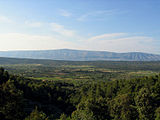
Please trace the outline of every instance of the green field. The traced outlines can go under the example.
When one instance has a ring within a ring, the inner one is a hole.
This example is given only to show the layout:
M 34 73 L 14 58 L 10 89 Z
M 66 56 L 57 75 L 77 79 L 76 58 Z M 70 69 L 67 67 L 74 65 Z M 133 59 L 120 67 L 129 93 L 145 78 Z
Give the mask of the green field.
M 102 61 L 102 63 L 98 61 L 96 62 L 77 62 L 62 61 L 57 65 L 56 66 L 53 60 L 53 64 L 49 63 L 50 64 L 45 63 L 41 64 L 2 64 L 1 66 L 5 68 L 7 70 L 12 74 L 14 74 L 39 80 L 48 80 L 52 81 L 56 80 L 63 81 L 90 81 L 110 81 L 120 79 L 125 79 L 148 76 L 155 75 L 159 73 L 160 69 L 160 66 L 158 69 L 158 67 L 160 63 L 158 62 L 141 62 L 141 64 L 135 66 L 135 62 L 129 62 L 125 64 L 124 62 L 110 62 L 112 61 L 106 62 Z M 151 66 L 146 69 L 146 65 Z M 122 66 L 125 65 L 126 67 Z

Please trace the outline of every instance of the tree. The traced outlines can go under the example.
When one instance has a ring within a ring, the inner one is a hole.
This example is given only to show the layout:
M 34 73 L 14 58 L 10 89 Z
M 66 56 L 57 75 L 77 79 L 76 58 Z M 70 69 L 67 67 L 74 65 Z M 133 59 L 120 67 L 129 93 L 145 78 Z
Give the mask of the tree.
M 66 116 L 65 114 L 61 114 L 60 119 L 58 120 L 71 120 L 71 118 Z
M 153 104 L 152 100 L 151 93 L 148 88 L 141 88 L 136 98 L 135 99 L 136 104 L 138 113 L 139 113 L 139 119 L 142 120 L 151 120 L 153 117 L 152 104 Z
M 37 106 L 30 114 L 27 118 L 24 119 L 27 120 L 48 120 L 47 116 L 46 115 L 46 114 L 41 111 L 39 112 L 37 108 Z
M 71 120 L 96 120 L 93 114 L 93 112 L 86 110 L 81 110 L 79 109 L 77 110 L 72 113 Z
M 1 86 L 0 84 L 0 114 L 4 116 L 3 117 L 7 120 L 18 119 L 22 119 L 24 114 L 23 109 L 23 92 L 17 89 L 16 88 L 13 81 L 9 80 L 7 82 L 2 84 Z
M 160 120 L 160 107 L 158 107 L 155 112 L 155 120 Z
M 111 115 L 114 119 L 115 120 L 135 120 L 137 117 L 137 113 L 135 108 L 132 103 L 133 100 L 132 99 L 128 94 L 124 94 L 117 96 L 117 97 L 112 100 L 111 99 L 110 108 Z
M 2 84 L 8 81 L 9 80 L 9 76 L 8 72 L 3 69 L 5 68 L 0 68 L 0 84 Z

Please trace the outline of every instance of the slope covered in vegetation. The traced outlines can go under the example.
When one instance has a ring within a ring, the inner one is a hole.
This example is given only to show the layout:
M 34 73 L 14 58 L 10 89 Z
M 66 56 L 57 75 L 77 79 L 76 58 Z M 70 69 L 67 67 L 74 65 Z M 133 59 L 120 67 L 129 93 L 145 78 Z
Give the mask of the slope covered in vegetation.
M 13 75 L 9 75 L 2 67 L 0 70 L 0 119 L 3 120 L 54 120 L 58 119 L 63 120 L 137 120 L 160 120 L 160 75 L 156 75 L 148 77 L 139 78 L 122 80 L 110 81 L 89 82 L 88 84 L 82 82 L 78 84 L 70 83 L 62 81 L 48 81 L 34 80 L 18 76 Z

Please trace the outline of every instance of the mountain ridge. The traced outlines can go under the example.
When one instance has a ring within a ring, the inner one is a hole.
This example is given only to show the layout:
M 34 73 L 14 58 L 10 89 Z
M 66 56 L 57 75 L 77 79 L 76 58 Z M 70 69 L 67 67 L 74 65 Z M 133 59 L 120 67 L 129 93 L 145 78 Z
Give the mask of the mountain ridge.
M 84 50 L 66 49 L 58 49 L 54 50 L 32 50 L 14 51 L 0 51 L 0 57 L 18 58 L 23 58 L 40 59 L 44 59 L 57 60 L 61 60 L 78 61 L 95 61 L 100 60 L 105 61 L 160 61 L 160 55 L 156 54 L 147 53 L 139 52 L 134 52 L 120 53 L 104 51 L 96 51 Z

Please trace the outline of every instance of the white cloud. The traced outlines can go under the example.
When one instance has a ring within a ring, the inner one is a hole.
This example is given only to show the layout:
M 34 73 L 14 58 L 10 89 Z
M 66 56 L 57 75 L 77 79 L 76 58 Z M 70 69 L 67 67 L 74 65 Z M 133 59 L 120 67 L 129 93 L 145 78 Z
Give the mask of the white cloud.
M 58 49 L 67 48 L 71 48 L 76 49 L 73 47 L 77 45 L 73 45 L 75 44 L 68 41 L 60 40 L 54 37 L 55 36 L 50 36 L 34 35 L 27 34 L 15 33 L 7 33 L 5 34 L 0 34 L 0 42 L 1 42 L 0 46 L 0 50 L 36 50 L 40 49 L 38 50 L 47 49 Z
M 95 11 L 86 13 L 80 16 L 77 20 L 80 21 L 85 21 L 90 19 L 94 20 L 97 19 L 101 19 L 105 16 L 108 16 L 116 14 L 118 12 L 115 10 L 98 10 L 100 11 Z
M 60 15 L 65 17 L 69 17 L 73 14 L 68 11 L 63 9 L 60 9 L 59 12 Z
M 115 52 L 145 52 L 154 53 L 160 50 L 154 46 L 155 40 L 153 38 L 145 36 L 132 36 L 126 33 L 113 33 L 111 34 L 105 34 L 97 36 L 92 37 L 85 41 L 85 45 L 84 45 L 83 49 L 96 50 L 101 50 Z
M 75 36 L 75 31 L 64 28 L 64 26 L 56 23 L 51 23 L 52 31 L 53 31 L 59 34 L 64 36 L 71 37 Z
M 0 16 L 0 22 L 5 23 L 11 23 L 12 21 L 12 20 L 5 16 Z
M 26 23 L 24 24 L 30 27 L 37 27 L 35 28 L 39 27 L 38 28 L 43 26 L 43 23 L 41 22 L 34 22 L 27 21 L 23 22 Z
M 68 29 L 62 25 L 57 23 L 50 23 L 34 22 L 26 21 L 22 23 L 24 24 L 17 24 L 19 25 L 23 25 L 31 27 L 35 27 L 39 33 L 50 34 L 51 35 L 36 35 L 16 33 L 12 33 L 0 34 L 0 50 L 24 50 L 35 49 L 33 50 L 40 49 L 59 49 L 63 48 L 78 49 L 95 50 L 117 52 L 135 52 L 135 51 L 139 52 L 143 52 L 158 53 L 160 52 L 159 47 L 160 46 L 156 45 L 157 41 L 154 39 L 150 37 L 146 36 L 136 36 L 135 34 L 121 33 L 115 33 L 105 34 L 89 37 L 91 38 L 83 38 L 82 36 L 78 35 L 76 31 L 74 30 Z M 0 16 L 0 22 L 12 22 L 11 20 L 6 17 L 4 17 Z M 97 13 L 101 15 L 101 12 Z
M 96 36 L 94 36 L 88 39 L 88 40 L 93 41 L 94 40 L 98 40 L 99 38 L 99 40 L 103 39 L 101 40 L 114 38 L 122 36 L 127 35 L 126 33 L 111 33 L 109 34 L 104 34 Z
M 96 36 L 94 36 L 88 39 L 81 41 L 69 41 L 69 39 L 61 39 L 57 38 L 57 36 L 40 35 L 36 35 L 17 33 L 7 33 L 5 34 L 0 34 L 0 42 L 1 42 L 0 46 L 0 50 L 34 50 L 53 49 L 64 49 L 62 48 L 76 49 L 95 50 L 117 52 L 141 52 L 158 53 L 159 49 L 154 45 L 155 41 L 153 38 L 144 36 L 129 36 L 128 34 L 122 33 L 117 33 L 107 34 Z

